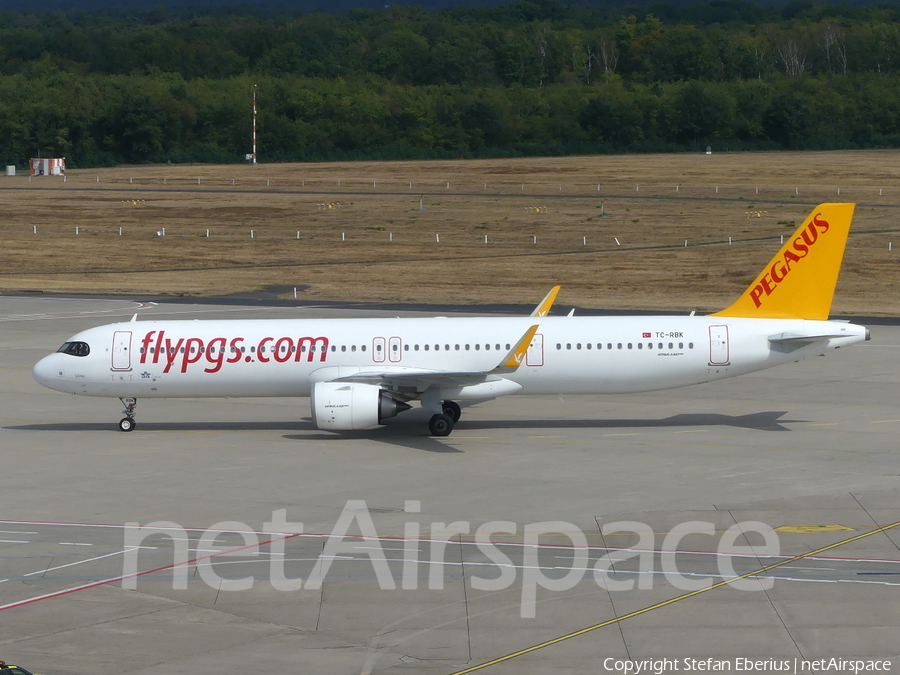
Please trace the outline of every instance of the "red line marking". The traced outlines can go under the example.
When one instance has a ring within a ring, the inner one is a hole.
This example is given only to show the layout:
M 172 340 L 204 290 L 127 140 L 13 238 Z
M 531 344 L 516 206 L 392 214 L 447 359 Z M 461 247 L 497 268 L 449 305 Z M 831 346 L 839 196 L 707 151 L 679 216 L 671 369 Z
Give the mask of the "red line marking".
M 190 560 L 170 564 L 128 575 L 121 575 L 117 577 L 99 581 L 31 598 L 0 606 L 0 612 L 24 606 L 45 600 L 60 597 L 77 592 L 113 583 L 127 579 L 140 577 L 145 575 L 189 565 L 228 553 L 234 553 L 253 548 L 257 548 L 271 544 L 276 541 L 284 541 L 298 536 L 302 533 L 297 533 L 286 536 L 281 539 L 273 539 L 233 549 L 226 550 L 205 556 L 198 557 Z

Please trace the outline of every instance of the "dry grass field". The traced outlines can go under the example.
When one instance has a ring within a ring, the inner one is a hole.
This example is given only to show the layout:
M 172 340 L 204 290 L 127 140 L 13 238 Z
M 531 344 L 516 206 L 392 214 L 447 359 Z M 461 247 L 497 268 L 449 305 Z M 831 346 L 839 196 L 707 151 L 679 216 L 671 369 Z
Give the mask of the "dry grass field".
M 246 293 L 269 287 L 298 288 L 299 299 L 446 303 L 536 303 L 553 284 L 563 284 L 560 306 L 714 311 L 730 303 L 778 249 L 780 235 L 789 235 L 817 202 L 850 200 L 859 203 L 835 300 L 834 313 L 900 315 L 900 251 L 887 250 L 894 239 L 900 248 L 900 151 L 845 151 L 836 152 L 646 155 L 471 161 L 376 162 L 242 166 L 150 166 L 70 171 L 67 177 L 0 177 L 0 291 L 199 295 Z

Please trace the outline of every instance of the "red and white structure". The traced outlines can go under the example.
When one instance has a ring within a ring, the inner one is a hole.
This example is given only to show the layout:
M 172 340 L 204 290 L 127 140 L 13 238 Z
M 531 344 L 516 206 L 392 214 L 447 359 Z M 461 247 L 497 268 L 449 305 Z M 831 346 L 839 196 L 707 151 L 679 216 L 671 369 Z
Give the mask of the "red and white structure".
M 65 175 L 65 158 L 31 158 L 29 162 L 31 176 L 58 176 Z

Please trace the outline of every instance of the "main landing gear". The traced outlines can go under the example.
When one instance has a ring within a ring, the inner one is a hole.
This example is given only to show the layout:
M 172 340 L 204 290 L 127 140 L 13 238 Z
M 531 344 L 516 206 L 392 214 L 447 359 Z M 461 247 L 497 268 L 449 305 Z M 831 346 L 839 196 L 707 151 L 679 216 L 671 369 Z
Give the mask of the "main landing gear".
M 433 415 L 429 422 L 429 430 L 432 436 L 447 436 L 452 432 L 454 424 L 460 419 L 461 413 L 460 407 L 456 402 L 448 400 L 444 400 L 441 404 L 443 412 Z
M 136 405 L 137 401 L 136 398 L 123 398 L 119 397 L 125 407 L 123 413 L 127 416 L 119 421 L 118 425 L 120 430 L 124 432 L 130 432 L 136 427 L 136 423 L 134 419 Z

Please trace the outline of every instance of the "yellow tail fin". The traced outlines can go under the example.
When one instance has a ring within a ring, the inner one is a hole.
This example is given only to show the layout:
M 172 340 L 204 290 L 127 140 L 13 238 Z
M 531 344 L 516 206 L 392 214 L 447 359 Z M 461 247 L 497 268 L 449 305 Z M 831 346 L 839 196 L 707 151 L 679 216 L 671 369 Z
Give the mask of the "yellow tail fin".
M 761 318 L 795 318 L 815 320 L 827 320 L 854 211 L 855 204 L 828 203 L 817 206 L 739 299 L 728 308 L 711 316 Z

